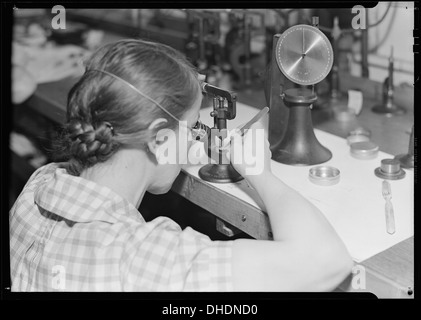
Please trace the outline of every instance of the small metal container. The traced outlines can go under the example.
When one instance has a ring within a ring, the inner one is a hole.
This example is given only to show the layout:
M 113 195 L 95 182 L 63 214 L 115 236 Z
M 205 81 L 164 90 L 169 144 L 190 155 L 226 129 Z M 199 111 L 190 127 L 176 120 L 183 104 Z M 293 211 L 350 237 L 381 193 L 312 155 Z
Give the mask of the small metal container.
M 370 141 L 370 137 L 362 134 L 352 134 L 354 135 L 350 135 L 347 137 L 347 141 L 348 145 L 350 145 L 357 142 L 363 142 Z
M 364 135 L 370 137 L 371 137 L 371 131 L 362 127 L 358 127 L 354 129 L 355 130 L 350 131 L 348 135 Z
M 370 141 L 361 141 L 363 142 L 358 142 L 350 144 L 350 149 L 351 155 L 355 158 L 364 160 L 373 159 L 377 157 L 379 149 L 378 145 Z
M 329 166 L 318 166 L 316 167 L 310 168 L 309 173 L 309 180 L 313 183 L 322 186 L 329 186 L 334 185 L 338 183 L 340 179 L 340 172 L 337 168 Z
M 371 133 L 370 131 L 362 127 L 359 127 L 349 132 L 347 139 L 348 145 L 352 144 L 353 143 L 366 141 L 370 141 Z
M 396 180 L 404 178 L 406 174 L 404 170 L 400 168 L 400 161 L 397 159 L 385 159 L 381 160 L 381 166 L 375 169 L 375 175 L 378 177 L 383 179 Z

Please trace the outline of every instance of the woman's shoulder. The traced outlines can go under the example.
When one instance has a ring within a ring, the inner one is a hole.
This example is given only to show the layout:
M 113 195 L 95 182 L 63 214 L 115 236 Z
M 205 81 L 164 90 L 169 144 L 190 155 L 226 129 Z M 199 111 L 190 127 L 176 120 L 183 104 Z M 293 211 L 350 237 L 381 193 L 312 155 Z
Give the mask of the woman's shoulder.
M 28 180 L 28 183 L 32 181 L 41 178 L 39 177 L 44 177 L 44 176 L 53 174 L 55 171 L 60 165 L 60 163 L 56 163 L 52 162 L 44 165 L 35 170 L 31 176 Z
M 44 165 L 35 170 L 29 178 L 26 183 L 23 189 L 24 190 L 30 189 L 32 187 L 36 185 L 41 181 L 44 181 L 49 178 L 53 176 L 57 168 L 63 166 L 63 163 L 57 163 L 53 162 Z

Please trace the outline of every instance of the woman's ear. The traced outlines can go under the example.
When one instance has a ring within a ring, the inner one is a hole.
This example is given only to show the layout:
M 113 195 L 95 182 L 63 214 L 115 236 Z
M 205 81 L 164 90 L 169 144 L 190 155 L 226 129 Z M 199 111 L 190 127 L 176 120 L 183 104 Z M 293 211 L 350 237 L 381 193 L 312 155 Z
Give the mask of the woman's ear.
M 173 129 L 165 128 L 156 130 L 160 123 L 164 123 L 168 122 L 165 118 L 160 118 L 155 120 L 149 125 L 148 129 L 153 131 L 157 131 L 156 136 L 155 134 L 154 139 L 148 142 L 147 146 L 151 154 L 153 154 L 159 164 L 175 163 L 176 159 L 173 159 L 176 154 L 176 134 Z
M 163 143 L 163 140 L 158 137 L 160 131 L 158 130 L 157 134 L 154 139 L 148 142 L 147 141 L 147 146 L 150 152 L 156 155 L 159 145 Z M 159 125 L 161 123 L 165 123 L 169 122 L 165 119 L 163 118 L 159 118 L 155 120 L 149 125 L 148 130 L 152 131 L 156 131 L 156 129 Z
M 198 79 L 200 82 L 204 82 L 206 79 L 206 75 L 202 74 L 199 73 L 198 75 Z

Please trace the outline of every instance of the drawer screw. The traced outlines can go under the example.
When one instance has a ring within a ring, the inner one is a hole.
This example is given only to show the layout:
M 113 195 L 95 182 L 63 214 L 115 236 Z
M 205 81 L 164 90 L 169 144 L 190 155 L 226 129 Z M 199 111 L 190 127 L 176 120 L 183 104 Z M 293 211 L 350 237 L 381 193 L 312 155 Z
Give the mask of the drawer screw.
M 244 222 L 246 221 L 246 216 L 244 215 L 243 214 L 241 219 L 243 223 Z
M 412 295 L 413 293 L 413 291 L 411 287 L 408 287 L 407 295 L 408 293 L 408 295 Z

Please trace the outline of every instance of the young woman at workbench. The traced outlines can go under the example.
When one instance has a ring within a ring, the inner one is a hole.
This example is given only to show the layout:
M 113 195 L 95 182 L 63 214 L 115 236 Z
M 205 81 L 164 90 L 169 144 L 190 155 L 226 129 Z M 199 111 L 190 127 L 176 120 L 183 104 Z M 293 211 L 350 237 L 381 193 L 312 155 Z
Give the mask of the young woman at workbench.
M 189 227 L 183 230 L 173 221 L 165 217 L 159 217 L 147 223 L 137 209 L 146 191 L 159 195 L 168 191 L 181 169 L 180 164 L 161 164 L 159 149 L 166 144 L 177 144 L 178 152 L 187 156 L 187 150 L 181 150 L 184 144 L 176 140 L 183 136 L 177 134 L 165 141 L 159 135 L 163 128 L 179 131 L 186 130 L 190 138 L 198 119 L 202 98 L 199 75 L 180 53 L 165 45 L 137 40 L 123 40 L 103 47 L 91 56 L 86 66 L 86 72 L 68 94 L 68 120 L 62 145 L 68 161 L 63 163 L 52 163 L 38 169 L 31 177 L 10 212 L 10 246 L 12 291 L 50 291 L 55 290 L 78 291 L 321 291 L 332 290 L 350 273 L 352 261 L 343 243 L 321 212 L 311 203 L 272 174 L 270 164 L 271 154 L 266 140 L 264 154 L 265 168 L 260 175 L 247 176 L 245 164 L 234 164 L 235 169 L 246 178 L 262 199 L 270 219 L 274 241 L 243 239 L 228 241 L 213 241 Z M 249 148 L 251 137 L 248 132 L 244 138 L 232 140 L 231 153 L 235 158 L 239 142 Z

